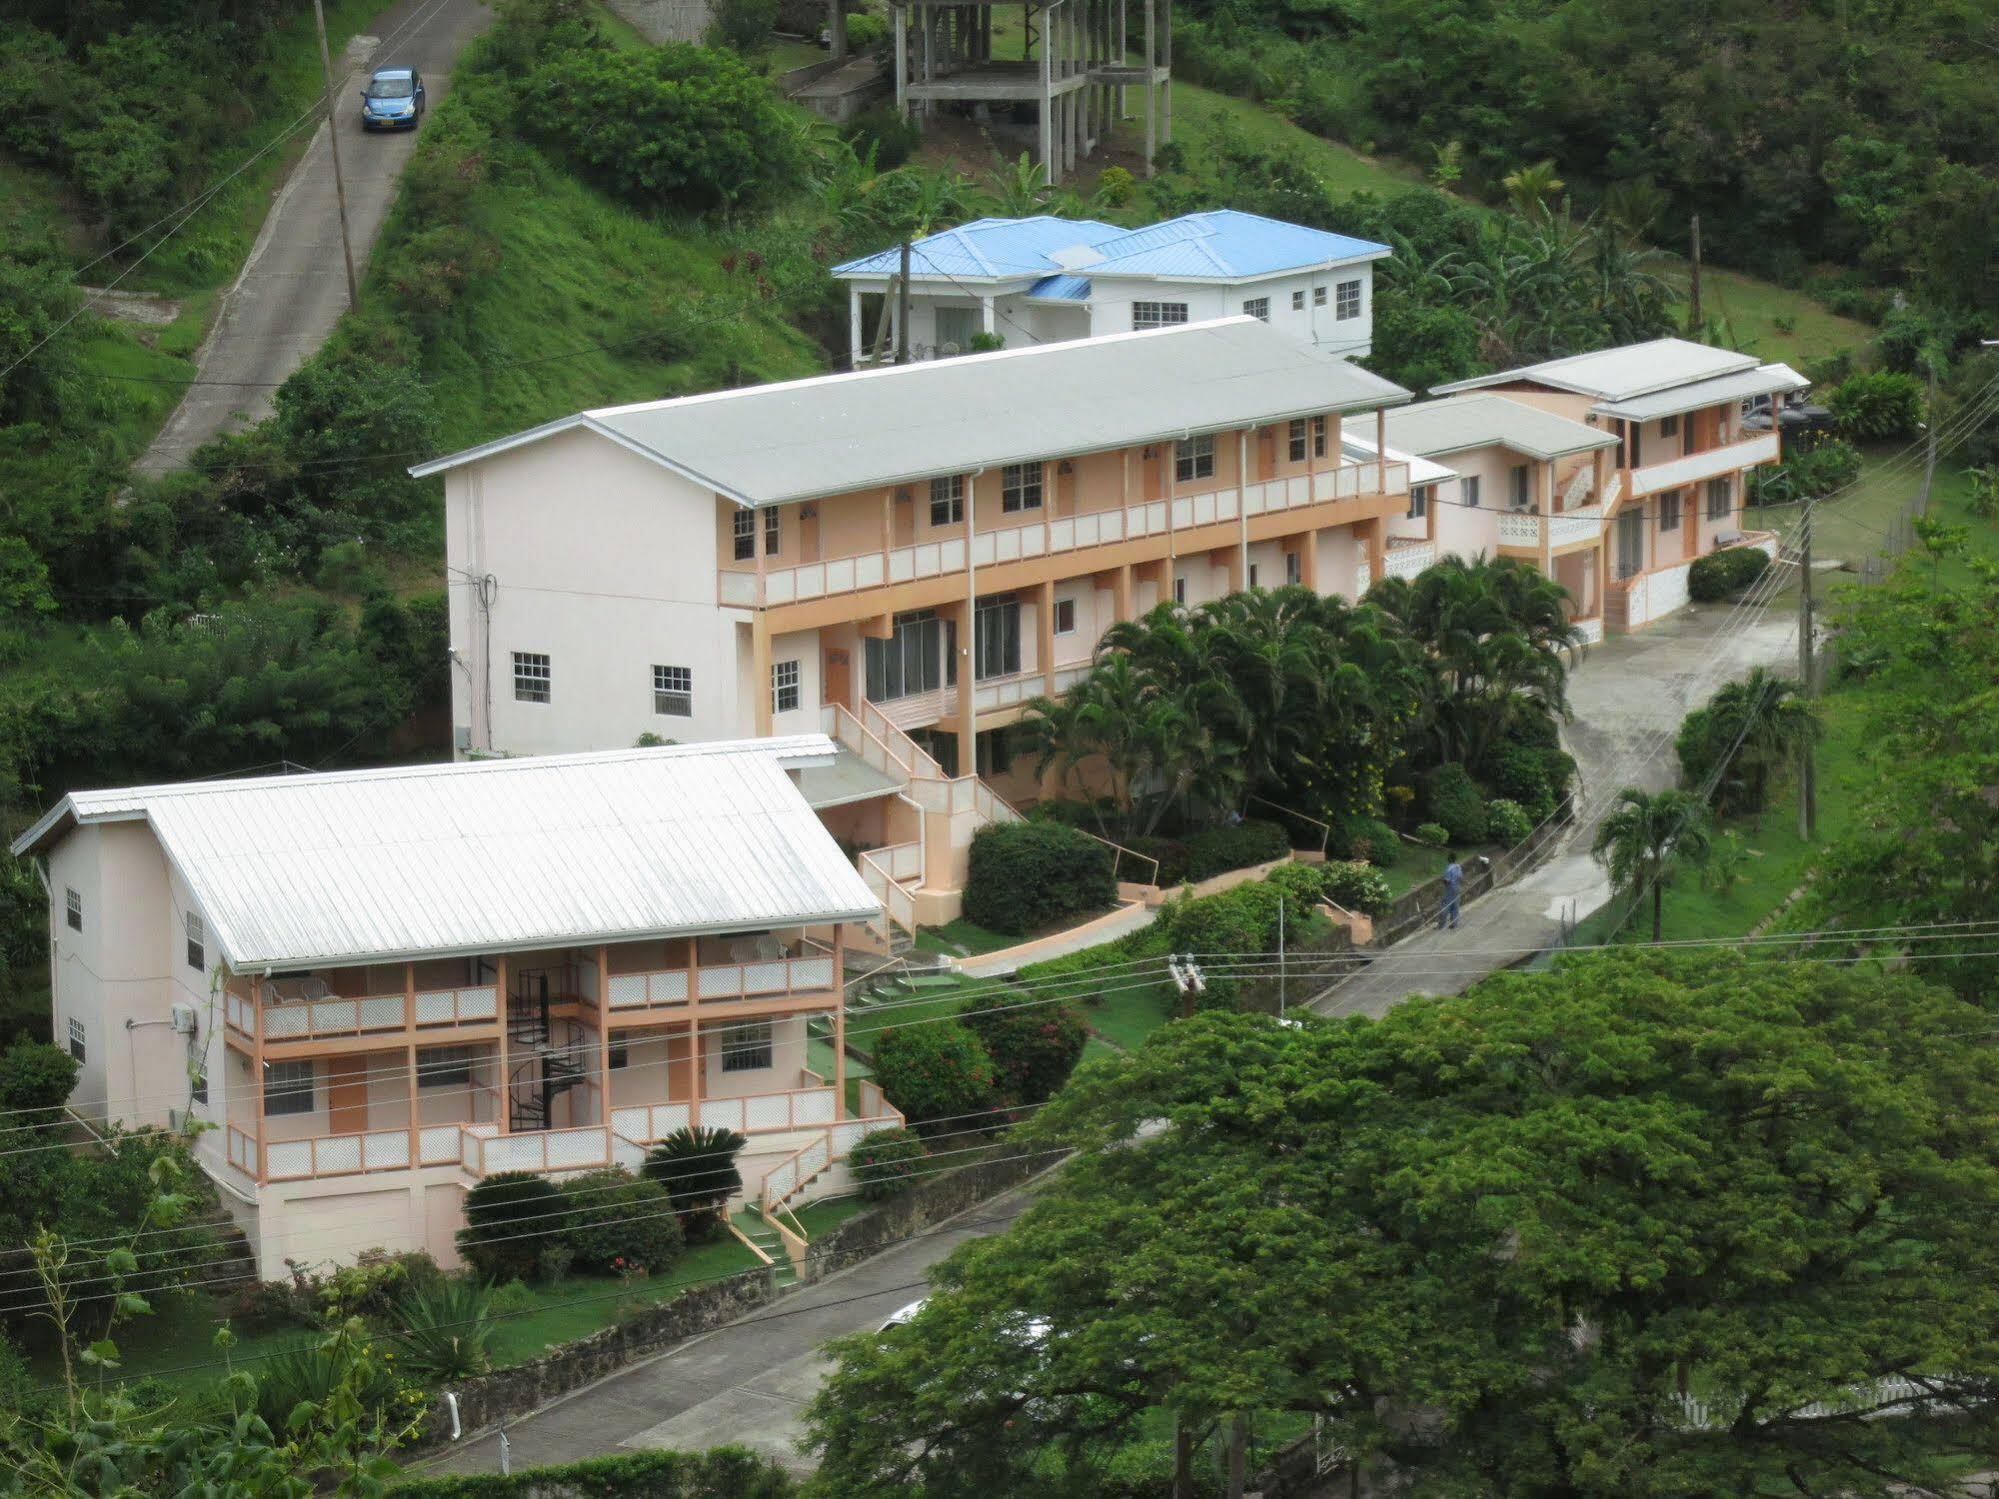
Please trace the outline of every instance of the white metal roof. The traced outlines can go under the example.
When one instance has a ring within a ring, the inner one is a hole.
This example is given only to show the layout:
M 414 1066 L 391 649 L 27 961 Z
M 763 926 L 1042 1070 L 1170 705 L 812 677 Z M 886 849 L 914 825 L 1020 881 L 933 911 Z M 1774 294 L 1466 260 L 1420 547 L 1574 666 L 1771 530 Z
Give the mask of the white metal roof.
M 1601 403 L 1591 409 L 1601 414 L 1637 421 L 1646 421 L 1722 403 L 1777 393 L 1787 393 L 1808 388 L 1811 382 L 1787 365 L 1775 363 L 1688 384 L 1637 398 Z
M 1388 462 L 1407 464 L 1411 486 L 1431 484 L 1458 477 L 1456 470 L 1390 444 L 1385 450 Z M 1343 458 L 1356 463 L 1373 463 L 1377 451 L 1370 426 L 1364 436 L 1356 427 L 1343 427 L 1340 444 Z
M 796 787 L 787 771 L 832 764 L 835 746 L 824 735 L 799 736 L 596 753 L 71 793 L 13 845 L 17 854 L 47 847 L 77 824 L 144 819 L 187 885 L 226 961 L 239 971 L 395 960 L 863 919 L 879 905 Z
M 831 375 L 586 412 L 411 468 L 418 478 L 488 457 L 578 426 L 593 431 L 746 506 L 769 504 L 948 474 L 1325 413 L 1397 404 L 1410 396 L 1402 387 L 1310 347 L 1247 315 L 1225 319 Z
M 1386 426 L 1391 445 L 1428 457 L 1492 445 L 1503 446 L 1541 461 L 1615 445 L 1618 439 L 1607 431 L 1496 394 L 1470 393 L 1411 404 L 1389 413 Z
M 1435 387 L 1433 394 L 1442 395 L 1527 380 L 1557 389 L 1619 401 L 1755 367 L 1756 357 L 1677 338 L 1664 338 L 1566 357 Z

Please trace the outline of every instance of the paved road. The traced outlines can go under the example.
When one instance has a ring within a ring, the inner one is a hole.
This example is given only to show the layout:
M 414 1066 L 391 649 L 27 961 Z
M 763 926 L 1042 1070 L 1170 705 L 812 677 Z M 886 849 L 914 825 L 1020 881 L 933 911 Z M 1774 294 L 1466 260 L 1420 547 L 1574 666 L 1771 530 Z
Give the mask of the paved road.
M 514 1467 L 572 1461 L 625 1447 L 697 1450 L 727 1443 L 743 1444 L 802 1469 L 807 1466 L 797 1451 L 803 1405 L 814 1395 L 828 1366 L 818 1348 L 832 1337 L 879 1325 L 891 1312 L 925 1294 L 928 1270 L 960 1243 L 1004 1230 L 1022 1209 L 1031 1185 L 970 1209 L 958 1217 L 859 1265 L 808 1286 L 734 1323 L 586 1387 L 508 1428 Z M 489 1435 L 447 1452 L 426 1467 L 449 1472 L 498 1472 L 497 1438 Z
M 1569 683 L 1574 719 L 1564 733 L 1580 771 L 1586 813 L 1543 865 L 1517 882 L 1466 906 L 1460 929 L 1446 933 L 1425 928 L 1378 956 L 1371 966 L 1312 1001 L 1319 1013 L 1379 1015 L 1413 993 L 1456 994 L 1487 975 L 1553 945 L 1561 937 L 1564 913 L 1579 920 L 1609 900 L 1609 885 L 1588 850 L 1597 823 L 1618 789 L 1632 784 L 1656 791 L 1674 783 L 1678 769 L 1671 742 L 1684 715 L 1724 680 L 1743 676 L 1756 665 L 1785 665 L 1795 654 L 1794 620 L 1773 610 L 1745 632 L 1727 605 L 1696 605 L 1635 635 L 1617 636 L 1592 649 Z
M 297 166 L 279 192 L 244 267 L 224 298 L 219 315 L 198 356 L 197 381 L 183 400 L 135 466 L 138 472 L 153 476 L 184 465 L 193 450 L 215 436 L 255 424 L 269 414 L 273 392 L 323 341 L 348 305 L 328 130 L 322 122 Z M 350 47 L 348 61 L 361 75 L 336 90 L 335 106 L 357 278 L 393 200 L 396 184 L 420 132 L 366 134 L 359 127 L 359 88 L 374 67 L 412 65 L 424 74 L 428 107 L 435 108 L 448 88 L 450 70 L 464 44 L 485 25 L 492 12 L 479 0 L 400 0 L 372 20 L 366 33 L 379 44 Z

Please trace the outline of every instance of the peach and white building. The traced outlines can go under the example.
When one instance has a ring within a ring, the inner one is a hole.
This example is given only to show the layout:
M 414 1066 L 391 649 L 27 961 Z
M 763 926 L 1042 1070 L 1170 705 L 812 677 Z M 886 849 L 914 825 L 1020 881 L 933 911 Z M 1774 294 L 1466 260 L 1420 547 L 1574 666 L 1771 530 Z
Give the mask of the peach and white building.
M 450 1263 L 466 1190 L 492 1173 L 639 1165 L 649 1145 L 683 1125 L 727 1126 L 749 1139 L 739 1163 L 748 1192 L 774 1210 L 844 1182 L 843 1153 L 870 1130 L 902 1121 L 870 1082 L 846 1090 L 842 966 L 847 935 L 880 907 L 798 788 L 799 778 L 832 765 L 836 747 L 820 736 L 70 793 L 13 844 L 36 861 L 50 892 L 54 1035 L 81 1064 L 72 1110 L 121 1125 L 196 1128 L 195 1152 L 250 1241 L 262 1277 L 282 1274 L 285 1261 L 338 1264 L 369 1248 L 424 1249 Z
M 828 732 L 844 751 L 833 767 L 803 778 L 807 797 L 849 848 L 897 927 L 956 915 L 971 830 L 1012 813 L 1000 794 L 1032 795 L 1007 741 L 1027 702 L 1080 679 L 1107 627 L 1170 600 L 1193 606 L 1246 586 L 1297 583 L 1354 598 L 1387 569 L 1390 524 L 1409 509 L 1409 464 L 1355 453 L 1340 439 L 1347 419 L 1379 439 L 1388 409 L 1408 399 L 1403 389 L 1248 315 L 591 411 L 421 465 L 413 473 L 444 475 L 456 746 L 461 755 L 524 755 L 635 743 L 644 735 L 696 742 L 752 734 Z

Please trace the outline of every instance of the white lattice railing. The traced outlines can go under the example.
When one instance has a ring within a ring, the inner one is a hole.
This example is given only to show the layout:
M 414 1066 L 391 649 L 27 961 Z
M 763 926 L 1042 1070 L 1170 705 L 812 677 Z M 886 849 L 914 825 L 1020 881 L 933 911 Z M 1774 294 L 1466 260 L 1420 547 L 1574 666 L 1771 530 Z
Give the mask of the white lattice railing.
M 575 1170 L 606 1166 L 612 1163 L 611 1132 L 599 1125 L 563 1129 L 528 1132 L 503 1136 L 464 1134 L 465 1168 L 478 1177 L 513 1171 L 546 1172 Z
M 1565 487 L 1561 499 L 1561 509 L 1566 511 L 1580 507 L 1591 492 L 1594 479 L 1594 464 L 1585 464 L 1574 473 Z
M 1941 1394 L 1908 1376 L 1891 1376 L 1854 1385 L 1826 1400 L 1810 1402 L 1781 1412 L 1786 1420 L 1828 1420 L 1866 1410 L 1868 1420 L 1930 1410 L 1940 1414 L 1964 1410 L 1978 1402 L 1978 1397 Z M 1712 1430 L 1732 1426 L 1740 1412 L 1724 1400 L 1681 1395 L 1676 1398 L 1683 1427 L 1699 1430 Z
M 1575 620 L 1571 622 L 1579 633 L 1581 642 L 1586 645 L 1601 644 L 1604 638 L 1604 625 L 1601 616 Z
M 412 997 L 399 994 L 347 998 L 284 999 L 268 1001 L 264 1007 L 264 1034 L 267 1040 L 295 1040 L 403 1029 L 412 1003 Z M 415 1023 L 420 1027 L 461 1025 L 494 1021 L 498 1013 L 497 989 L 491 985 L 417 991 L 413 997 Z M 255 1034 L 256 1010 L 247 998 L 230 992 L 226 1003 L 227 1023 L 245 1035 Z
M 846 1120 L 835 1124 L 766 1174 L 760 1196 L 760 1208 L 766 1219 L 786 1209 L 801 1190 L 837 1160 L 843 1158 L 868 1135 L 884 1129 L 905 1127 L 906 1119 L 876 1086 L 863 1079 L 859 1097 L 864 1108 L 874 1110 L 869 1117 Z
M 1593 542 L 1600 536 L 1603 528 L 1602 507 L 1593 505 L 1577 510 L 1564 512 L 1547 518 L 1533 512 L 1502 512 L 1498 518 L 1498 539 L 1502 545 L 1532 548 L 1540 548 L 1544 520 L 1548 523 L 1549 543 L 1556 548 L 1580 542 Z
M 1385 575 L 1389 577 L 1414 578 L 1435 564 L 1436 548 L 1434 543 L 1426 541 L 1413 541 L 1389 545 L 1385 560 Z
M 1776 461 L 1779 456 L 1779 442 L 1775 434 L 1761 434 L 1747 439 L 1635 469 L 1632 473 L 1632 493 L 1643 494 L 1681 487 L 1763 463 Z
M 792 958 L 777 958 L 730 964 L 704 964 L 693 972 L 700 1000 L 743 998 L 799 992 L 815 992 L 833 987 L 835 975 L 832 957 L 815 955 Z M 689 997 L 689 969 L 680 968 L 609 975 L 609 1004 L 613 1010 L 686 1005 Z
M 689 992 L 689 974 L 685 968 L 609 975 L 608 998 L 610 1008 L 614 1009 L 687 1004 Z

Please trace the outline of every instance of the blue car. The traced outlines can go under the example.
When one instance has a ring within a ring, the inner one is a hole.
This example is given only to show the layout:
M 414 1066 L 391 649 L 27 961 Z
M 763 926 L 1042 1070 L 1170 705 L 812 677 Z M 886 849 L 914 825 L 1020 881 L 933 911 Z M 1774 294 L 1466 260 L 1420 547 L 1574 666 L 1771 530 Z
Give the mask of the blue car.
M 361 122 L 364 129 L 385 129 L 415 128 L 422 116 L 425 102 L 424 86 L 419 73 L 413 68 L 388 68 L 376 71 L 362 93 Z

